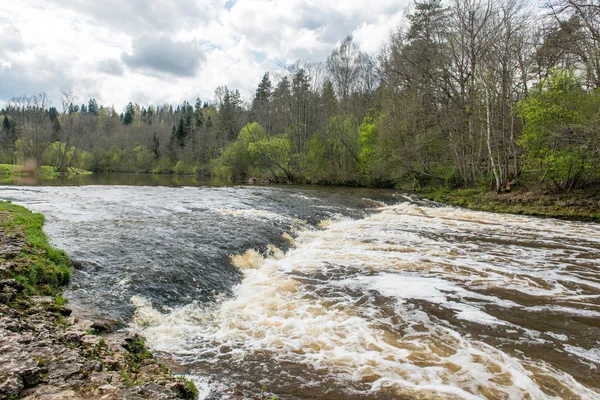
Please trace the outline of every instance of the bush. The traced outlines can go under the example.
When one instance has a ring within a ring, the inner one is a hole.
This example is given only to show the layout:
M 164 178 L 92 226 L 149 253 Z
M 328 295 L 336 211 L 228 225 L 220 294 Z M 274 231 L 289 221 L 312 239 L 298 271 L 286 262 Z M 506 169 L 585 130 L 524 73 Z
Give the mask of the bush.
M 538 169 L 542 181 L 548 179 L 560 190 L 569 191 L 573 189 L 586 186 L 599 180 L 600 175 L 600 122 L 598 110 L 600 106 L 600 97 L 598 93 L 584 90 L 580 81 L 572 70 L 553 69 L 549 76 L 541 81 L 536 91 L 518 104 L 517 111 L 525 123 L 524 130 L 519 143 L 526 150 L 525 159 L 530 169 Z

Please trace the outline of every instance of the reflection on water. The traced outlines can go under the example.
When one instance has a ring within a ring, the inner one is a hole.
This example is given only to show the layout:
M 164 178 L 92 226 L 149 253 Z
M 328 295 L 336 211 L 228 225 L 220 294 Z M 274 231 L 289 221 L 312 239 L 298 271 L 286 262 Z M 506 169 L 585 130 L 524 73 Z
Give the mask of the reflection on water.
M 279 399 L 330 399 L 480 399 L 600 399 L 600 252 L 599 225 L 468 211 L 412 200 L 392 191 L 273 187 L 107 187 L 67 188 L 0 188 L 0 197 L 14 199 L 48 215 L 47 231 L 54 242 L 84 261 L 84 269 L 76 273 L 68 295 L 75 302 L 126 320 L 180 371 L 191 374 L 202 389 L 203 398 L 259 398 L 262 384 Z
M 12 184 L 22 186 L 31 186 L 39 184 L 39 180 L 37 176 L 26 175 L 4 176 L 0 175 L 0 184 L 6 185 L 10 185 Z
M 94 174 L 82 175 L 72 175 L 68 176 L 64 175 L 51 179 L 47 179 L 37 176 L 0 176 L 0 185 L 31 186 L 75 186 L 98 185 L 118 185 L 141 186 L 225 186 L 229 183 L 222 181 L 210 180 L 206 178 L 197 176 L 145 174 L 99 172 Z

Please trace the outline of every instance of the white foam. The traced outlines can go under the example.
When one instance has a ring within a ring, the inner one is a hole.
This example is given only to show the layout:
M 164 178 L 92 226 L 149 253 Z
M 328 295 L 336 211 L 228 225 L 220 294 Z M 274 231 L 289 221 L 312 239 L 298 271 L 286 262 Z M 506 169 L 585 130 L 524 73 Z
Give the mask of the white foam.
M 596 364 L 600 366 L 600 348 L 585 349 L 580 347 L 569 345 L 564 345 L 563 348 L 568 352 L 579 357 L 583 358 Z
M 597 312 L 558 305 L 524 307 L 513 301 L 480 293 L 489 288 L 500 288 L 552 300 L 591 301 L 593 295 L 583 293 L 576 285 L 587 281 L 567 270 L 568 262 L 562 261 L 565 246 L 573 252 L 584 252 L 589 259 L 594 240 L 585 245 L 582 234 L 591 235 L 591 228 L 586 225 L 465 211 L 448 208 L 431 208 L 402 204 L 385 208 L 365 219 L 329 221 L 320 231 L 301 231 L 295 242 L 297 248 L 276 259 L 256 260 L 257 254 L 247 253 L 238 260 L 244 268 L 244 281 L 234 288 L 234 296 L 209 307 L 192 304 L 163 315 L 159 324 L 147 325 L 144 331 L 152 346 L 162 351 L 198 360 L 222 346 L 230 348 L 228 356 L 240 360 L 254 351 L 267 350 L 279 360 L 325 368 L 338 377 L 356 381 L 375 374 L 372 390 L 390 385 L 425 392 L 430 391 L 467 398 L 480 398 L 484 387 L 507 398 L 550 399 L 533 378 L 529 368 L 533 366 L 582 398 L 596 398 L 599 394 L 584 387 L 567 374 L 550 368 L 543 362 L 520 360 L 435 321 L 411 304 L 422 301 L 452 310 L 456 318 L 480 324 L 496 326 L 508 325 L 513 332 L 524 331 L 531 342 L 546 342 L 536 330 L 513 326 L 487 313 L 484 307 L 522 308 L 528 311 L 552 310 L 594 316 Z M 398 334 L 389 317 L 370 302 L 360 302 L 348 290 L 369 296 L 370 289 L 396 300 L 395 312 L 404 329 Z M 541 243 L 528 244 L 539 233 Z M 560 247 L 566 236 L 574 242 Z M 580 350 L 570 348 L 572 354 Z
M 386 296 L 394 297 L 403 302 L 407 300 L 421 300 L 442 305 L 457 311 L 457 318 L 486 325 L 508 325 L 505 321 L 500 320 L 471 305 L 449 300 L 449 296 L 460 298 L 464 296 L 477 297 L 476 295 L 451 282 L 437 278 L 385 273 L 374 276 L 362 276 L 355 279 L 343 280 L 335 284 L 364 289 L 374 289 Z
M 569 339 L 567 335 L 555 333 L 554 332 L 547 331 L 545 334 L 558 340 L 562 341 L 566 341 Z
M 214 211 L 219 214 L 250 219 L 279 220 L 287 220 L 287 218 L 278 214 L 266 210 L 250 209 L 215 209 Z

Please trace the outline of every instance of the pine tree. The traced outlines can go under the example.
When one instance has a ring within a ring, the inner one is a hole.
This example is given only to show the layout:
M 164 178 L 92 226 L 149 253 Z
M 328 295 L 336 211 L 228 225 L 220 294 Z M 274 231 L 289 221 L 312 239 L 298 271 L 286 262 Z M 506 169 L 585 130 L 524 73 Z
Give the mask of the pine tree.
M 135 110 L 133 105 L 131 102 L 126 106 L 126 110 L 123 119 L 123 124 L 128 125 L 132 123 L 134 115 L 135 115 Z
M 149 106 L 147 110 L 147 117 L 146 119 L 148 124 L 152 124 L 154 118 L 155 112 L 155 111 L 153 106 Z
M 269 102 L 272 94 L 272 84 L 269 77 L 269 73 L 267 71 L 264 75 L 256 91 L 255 100 L 262 102 Z
M 269 135 L 272 131 L 271 126 L 271 100 L 273 93 L 272 85 L 269 76 L 268 71 L 263 77 L 257 88 L 252 105 L 252 109 L 253 119 L 266 129 L 266 131 Z
M 187 132 L 184 120 L 183 118 L 180 118 L 175 133 L 175 139 L 176 143 L 179 147 L 183 149 L 185 147 L 187 136 Z
M 203 110 L 202 103 L 199 97 L 196 100 L 194 115 L 195 117 L 195 126 L 198 128 L 202 126 L 203 124 Z
M 95 98 L 91 98 L 88 103 L 87 111 L 91 114 L 98 115 L 99 113 L 99 107 L 97 102 Z
M 4 147 L 8 149 L 15 150 L 15 144 L 17 140 L 17 132 L 14 120 L 12 121 L 5 115 L 3 119 L 2 126 L 2 135 L 0 135 L 0 147 Z
M 2 126 L 5 131 L 6 131 L 10 130 L 11 124 L 10 126 L 10 121 L 9 121 L 7 116 L 5 115 L 4 117 Z
M 276 132 L 283 132 L 288 126 L 291 116 L 291 111 L 290 107 L 291 101 L 290 83 L 288 77 L 284 76 L 277 85 L 272 96 L 272 107 L 274 116 L 273 129 Z
M 58 140 L 59 138 L 59 133 L 61 129 L 60 121 L 59 121 L 58 117 L 59 113 L 55 107 L 50 107 L 48 110 L 48 115 L 52 124 L 53 128 L 53 132 L 52 139 L 54 140 Z
M 153 152 L 156 159 L 158 160 L 160 157 L 160 144 L 158 136 L 157 137 L 156 132 L 154 132 L 152 142 L 152 152 Z

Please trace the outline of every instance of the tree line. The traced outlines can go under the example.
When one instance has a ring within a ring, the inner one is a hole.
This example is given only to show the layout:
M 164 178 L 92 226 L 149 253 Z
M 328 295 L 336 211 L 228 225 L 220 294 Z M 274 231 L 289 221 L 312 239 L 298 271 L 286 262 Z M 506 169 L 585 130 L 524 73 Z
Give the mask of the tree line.
M 600 182 L 600 96 L 600 6 L 590 0 L 555 0 L 541 9 L 521 0 L 417 0 L 406 14 L 406 18 L 376 55 L 363 54 L 350 36 L 323 63 L 297 62 L 271 74 L 265 73 L 250 101 L 244 101 L 239 91 L 219 86 L 211 103 L 197 99 L 194 104 L 147 106 L 129 103 L 122 112 L 98 104 L 94 98 L 79 106 L 72 92 L 61 93 L 60 110 L 51 106 L 45 94 L 13 98 L 0 113 L 0 163 L 32 160 L 65 171 L 74 166 L 95 171 L 195 174 L 241 180 L 252 178 L 269 181 L 378 186 L 419 187 L 432 184 L 453 187 L 483 186 L 501 192 L 520 184 L 542 183 L 562 192 L 591 186 Z

